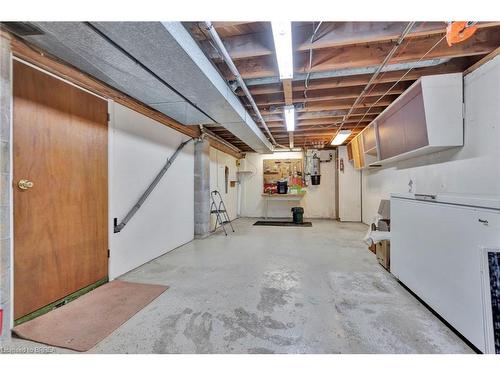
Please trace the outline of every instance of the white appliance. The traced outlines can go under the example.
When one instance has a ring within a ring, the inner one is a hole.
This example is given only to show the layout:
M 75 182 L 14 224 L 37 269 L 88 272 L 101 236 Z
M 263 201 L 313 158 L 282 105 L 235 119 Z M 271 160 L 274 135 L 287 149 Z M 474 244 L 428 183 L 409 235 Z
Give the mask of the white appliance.
M 468 340 L 482 352 L 487 352 L 486 336 L 485 331 L 490 322 L 485 324 L 482 274 L 483 248 L 500 248 L 500 197 L 461 196 L 440 194 L 436 195 L 422 195 L 407 193 L 391 194 L 391 272 Z

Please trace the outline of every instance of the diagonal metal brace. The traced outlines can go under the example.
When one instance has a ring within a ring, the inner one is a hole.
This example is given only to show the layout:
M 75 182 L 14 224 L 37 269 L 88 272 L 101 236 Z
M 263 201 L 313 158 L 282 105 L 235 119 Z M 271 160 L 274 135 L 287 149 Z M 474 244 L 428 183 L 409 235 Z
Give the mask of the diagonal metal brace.
M 180 144 L 172 156 L 168 158 L 166 164 L 162 168 L 148 187 L 139 199 L 129 211 L 126 215 L 124 219 L 118 224 L 114 224 L 114 233 L 119 233 L 140 208 L 157 185 L 160 181 L 166 172 L 174 162 L 179 153 L 184 147 L 187 144 L 195 138 L 192 138 Z

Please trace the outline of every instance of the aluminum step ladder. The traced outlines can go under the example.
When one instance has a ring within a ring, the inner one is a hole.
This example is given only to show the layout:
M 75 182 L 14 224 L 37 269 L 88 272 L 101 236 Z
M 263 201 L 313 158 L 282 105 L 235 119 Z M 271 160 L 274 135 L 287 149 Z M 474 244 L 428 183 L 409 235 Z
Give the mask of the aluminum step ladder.
M 221 195 L 219 191 L 215 190 L 211 192 L 211 204 L 210 211 L 211 215 L 216 215 L 216 221 L 212 233 L 216 231 L 218 227 L 222 227 L 225 234 L 227 237 L 227 233 L 225 225 L 229 224 L 232 232 L 235 232 L 231 222 L 228 215 L 226 207 L 224 203 Z

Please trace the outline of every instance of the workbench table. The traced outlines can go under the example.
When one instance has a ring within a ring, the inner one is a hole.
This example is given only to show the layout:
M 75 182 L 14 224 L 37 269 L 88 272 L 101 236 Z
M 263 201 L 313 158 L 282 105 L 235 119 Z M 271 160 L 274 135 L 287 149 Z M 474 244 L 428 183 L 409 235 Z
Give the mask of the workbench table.
M 270 200 L 275 201 L 295 201 L 299 202 L 304 196 L 305 192 L 297 194 L 280 194 L 274 193 L 276 194 L 263 193 L 261 194 L 263 198 L 264 198 L 266 202 L 265 209 L 265 219 L 269 218 L 268 217 L 269 202 Z

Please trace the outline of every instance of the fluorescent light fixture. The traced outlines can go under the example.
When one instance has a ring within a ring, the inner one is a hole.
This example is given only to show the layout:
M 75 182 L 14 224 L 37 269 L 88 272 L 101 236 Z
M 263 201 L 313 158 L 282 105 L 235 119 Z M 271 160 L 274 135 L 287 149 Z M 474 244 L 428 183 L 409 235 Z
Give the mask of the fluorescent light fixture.
M 332 145 L 341 145 L 351 134 L 351 130 L 340 130 L 332 141 L 331 144 Z
M 295 129 L 295 109 L 293 105 L 289 105 L 284 107 L 285 122 L 286 122 L 287 131 L 294 131 Z
M 298 152 L 302 151 L 302 148 L 298 147 L 295 147 L 291 149 L 290 148 L 280 149 L 276 149 L 273 151 L 274 153 L 291 152 Z
M 275 48 L 279 71 L 280 79 L 289 79 L 293 78 L 293 58 L 292 37 L 291 22 L 279 22 L 275 21 L 271 22 Z

